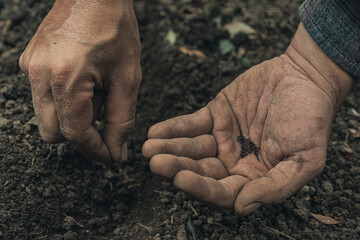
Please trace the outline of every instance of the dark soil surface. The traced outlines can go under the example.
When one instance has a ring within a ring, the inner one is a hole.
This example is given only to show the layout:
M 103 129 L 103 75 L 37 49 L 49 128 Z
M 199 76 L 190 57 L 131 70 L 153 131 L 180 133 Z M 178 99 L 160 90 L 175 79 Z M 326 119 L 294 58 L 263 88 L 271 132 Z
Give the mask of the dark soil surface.
M 143 52 L 142 56 L 143 78 L 137 109 L 137 125 L 129 142 L 129 160 L 126 164 L 113 166 L 109 170 L 100 164 L 87 160 L 68 143 L 56 144 L 47 144 L 39 137 L 34 116 L 29 83 L 20 71 L 17 62 L 20 55 L 41 21 L 52 5 L 52 0 L 0 0 L 0 239 L 180 239 L 272 239 L 360 239 L 360 83 L 354 85 L 354 90 L 336 116 L 333 126 L 328 149 L 328 161 L 322 174 L 307 185 L 294 196 L 279 205 L 262 207 L 247 217 L 239 217 L 232 211 L 213 210 L 177 191 L 171 182 L 151 174 L 148 167 L 148 162 L 140 153 L 148 128 L 156 122 L 181 114 L 193 112 L 203 106 L 238 75 L 252 65 L 280 54 L 285 50 L 299 22 L 296 12 L 302 1 L 260 0 L 219 1 L 223 21 L 219 26 L 206 18 L 200 8 L 194 7 L 184 0 L 135 1 L 141 35 Z M 243 52 L 242 60 L 220 54 L 219 41 L 230 37 L 222 26 L 234 18 L 249 24 L 260 33 L 255 39 L 240 35 L 231 41 Z M 310 213 L 329 215 L 342 223 L 329 226 L 317 220 Z M 179 47 L 201 50 L 207 59 L 187 55 L 179 51 Z M 170 28 L 177 34 L 177 42 L 172 46 L 164 40 Z

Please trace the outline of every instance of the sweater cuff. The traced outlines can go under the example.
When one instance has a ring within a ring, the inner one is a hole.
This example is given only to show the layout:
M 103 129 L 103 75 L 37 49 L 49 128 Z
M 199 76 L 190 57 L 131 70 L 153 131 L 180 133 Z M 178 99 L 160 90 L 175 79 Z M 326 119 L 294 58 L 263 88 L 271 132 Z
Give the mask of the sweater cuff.
M 299 16 L 305 27 L 313 39 L 328 56 L 342 68 L 354 77 L 360 80 L 360 1 L 356 0 L 306 0 L 299 9 Z

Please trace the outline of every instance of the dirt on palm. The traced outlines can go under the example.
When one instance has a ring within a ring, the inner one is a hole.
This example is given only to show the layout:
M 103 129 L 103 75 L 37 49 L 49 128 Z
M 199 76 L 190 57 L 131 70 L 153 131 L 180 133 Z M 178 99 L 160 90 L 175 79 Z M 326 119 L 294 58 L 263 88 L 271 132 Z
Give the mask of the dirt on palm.
M 154 1 L 136 0 L 135 5 L 141 33 L 143 79 L 137 104 L 136 127 L 129 141 L 129 161 L 122 165 L 115 165 L 108 169 L 100 164 L 87 160 L 68 143 L 46 144 L 39 136 L 33 111 L 30 85 L 18 68 L 18 58 L 43 18 L 51 7 L 53 1 L 17 0 L 1 0 L 0 5 L 0 239 L 222 239 L 360 239 L 360 84 L 356 83 L 352 92 L 336 116 L 332 129 L 328 150 L 327 162 L 323 173 L 287 200 L 278 205 L 262 207 L 246 217 L 239 217 L 232 211 L 213 210 L 179 192 L 170 181 L 153 175 L 149 170 L 148 161 L 141 155 L 141 147 L 146 138 L 147 130 L 152 124 L 174 116 L 195 111 L 203 106 L 238 75 L 252 65 L 281 54 L 289 43 L 298 25 L 297 10 L 302 1 L 259 0 L 219 1 L 222 19 L 209 20 L 203 10 L 208 1 L 198 1 L 196 6 L 189 1 L 164 0 Z M 227 54 L 218 46 L 221 40 L 231 38 L 223 26 L 235 19 L 251 26 L 259 33 L 254 36 L 240 34 L 231 39 L 234 55 Z M 325 224 L 313 217 L 311 213 L 329 216 L 342 222 L 334 225 Z M 174 45 L 165 40 L 170 29 L 178 36 Z M 202 51 L 206 58 L 197 54 L 185 54 L 180 47 Z

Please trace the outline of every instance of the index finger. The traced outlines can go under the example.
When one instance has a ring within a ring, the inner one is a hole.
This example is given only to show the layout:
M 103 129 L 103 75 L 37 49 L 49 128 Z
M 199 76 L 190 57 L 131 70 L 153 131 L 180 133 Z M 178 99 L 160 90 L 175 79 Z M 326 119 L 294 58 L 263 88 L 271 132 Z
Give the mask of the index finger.
M 184 137 L 193 137 L 204 134 L 210 133 L 212 129 L 213 125 L 213 121 L 208 107 L 205 107 L 194 113 L 180 116 L 169 119 L 154 125 L 149 129 L 148 136 L 149 139 L 158 138 L 164 139 Z
M 233 208 L 236 198 L 239 192 L 242 188 L 249 180 L 245 177 L 238 175 L 234 175 L 228 176 L 219 180 L 210 177 L 202 176 L 192 171 L 186 170 L 182 170 L 175 175 L 174 179 L 174 183 L 177 188 L 183 191 L 192 197 L 210 206 L 222 209 L 229 209 Z
M 54 99 L 56 111 L 57 111 L 61 133 L 66 139 L 72 142 L 77 149 L 85 154 L 89 158 L 95 160 L 100 160 L 106 163 L 110 163 L 111 159 L 109 151 L 100 134 L 91 124 L 94 113 L 92 98 L 94 97 L 93 89 L 95 84 L 90 80 L 84 80 L 75 87 L 69 83 L 67 83 L 56 85 L 52 84 L 52 91 Z

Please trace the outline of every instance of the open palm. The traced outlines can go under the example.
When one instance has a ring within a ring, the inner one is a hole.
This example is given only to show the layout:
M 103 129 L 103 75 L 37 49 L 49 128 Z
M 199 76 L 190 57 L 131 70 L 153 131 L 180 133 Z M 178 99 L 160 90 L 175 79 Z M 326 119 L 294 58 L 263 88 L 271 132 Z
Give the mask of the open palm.
M 193 197 L 209 205 L 221 208 L 234 208 L 240 214 L 246 215 L 261 205 L 280 202 L 295 192 L 318 174 L 322 169 L 325 163 L 328 138 L 335 109 L 329 96 L 318 86 L 311 81 L 304 72 L 296 67 L 287 55 L 282 55 L 252 68 L 240 76 L 224 89 L 206 106 L 195 113 L 174 118 L 154 125 L 149 131 L 149 139 L 143 146 L 144 156 L 151 158 L 150 167 L 154 173 L 170 178 L 174 178 L 174 184 L 181 190 Z

